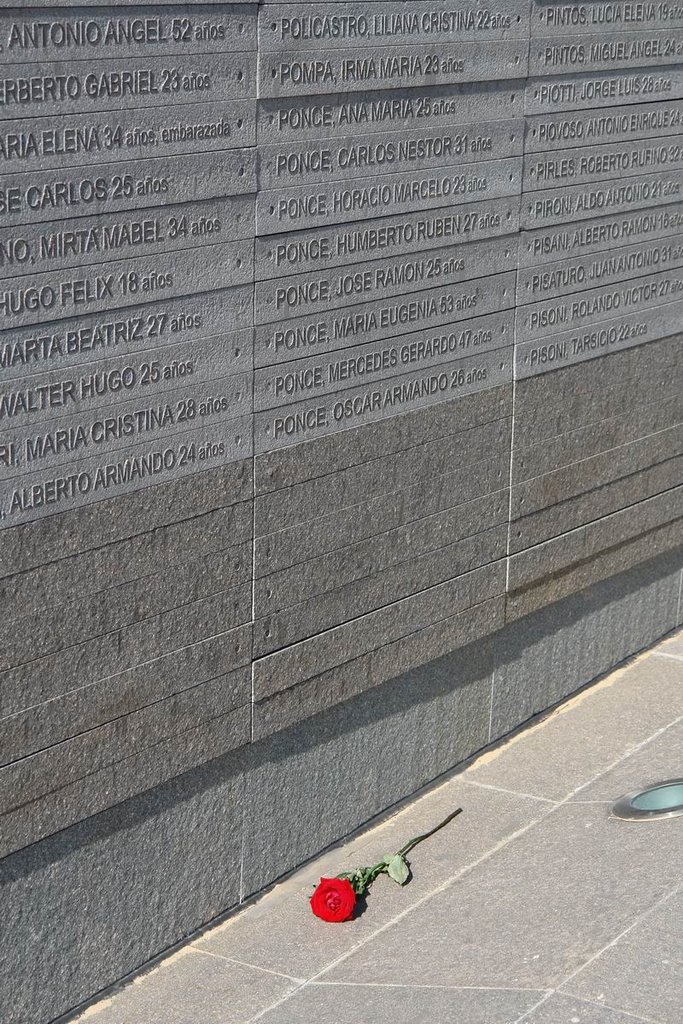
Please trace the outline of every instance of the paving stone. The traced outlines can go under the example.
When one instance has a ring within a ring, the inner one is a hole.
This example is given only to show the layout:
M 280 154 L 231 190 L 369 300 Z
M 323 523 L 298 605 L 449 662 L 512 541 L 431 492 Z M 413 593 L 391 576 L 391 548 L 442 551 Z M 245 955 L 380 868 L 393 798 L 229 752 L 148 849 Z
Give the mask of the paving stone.
M 611 805 L 626 794 L 638 791 L 660 782 L 681 776 L 680 752 L 683 747 L 683 720 L 666 727 L 646 744 L 615 767 L 581 790 L 574 799 L 581 802 L 603 801 Z M 683 669 L 678 676 L 683 687 Z
M 381 1021 L 390 1021 L 396 1024 L 411 1024 L 415 1021 L 457 1020 L 459 1024 L 513 1024 L 542 997 L 543 992 L 504 990 L 487 991 L 483 990 L 431 989 L 424 987 L 399 985 L 395 987 L 361 985 L 313 984 L 302 989 L 280 1006 L 266 1013 L 263 1018 L 265 1024 L 306 1024 L 313 1020 L 323 1024 L 359 1024 L 362 1020 L 377 1024 Z
M 404 808 L 380 825 L 326 855 L 318 865 L 301 870 L 268 901 L 220 925 L 195 941 L 195 947 L 272 971 L 310 978 L 396 915 L 407 909 L 475 861 L 502 840 L 546 812 L 546 807 L 538 801 L 469 786 L 457 777 Z M 410 837 L 426 832 L 459 806 L 465 810 L 450 828 L 434 836 L 420 854 L 416 852 L 411 859 L 413 875 L 410 885 L 400 890 L 382 878 L 372 890 L 368 899 L 368 911 L 338 929 L 329 929 L 311 917 L 307 900 L 320 872 L 332 874 L 360 864 L 374 864 L 389 851 L 400 848 Z M 426 688 L 425 713 L 432 722 L 439 709 L 457 697 L 446 698 L 447 679 L 451 679 L 456 687 L 463 684 L 463 670 L 454 671 L 455 659 L 449 658 L 417 674 Z M 290 776 L 296 801 L 308 815 L 307 791 L 313 801 L 313 791 L 300 773 Z M 345 746 L 354 750 L 354 762 L 360 769 L 373 754 L 363 754 L 359 740 L 344 736 L 334 748 L 338 754 Z M 398 723 L 377 723 L 364 734 L 397 738 Z M 386 698 L 391 703 L 401 688 L 407 694 L 407 682 L 396 681 Z M 390 775 L 378 765 L 383 786 L 390 783 Z M 443 695 L 437 699 L 436 680 L 441 678 Z M 321 726 L 312 720 L 307 726 L 309 732 Z M 351 805 L 340 810 L 343 815 L 351 814 Z M 322 821 L 322 828 L 329 828 L 329 821 Z M 436 735 L 442 740 L 440 726 Z M 456 699 L 462 703 L 463 692 Z
M 663 901 L 629 930 L 614 944 L 568 982 L 563 991 L 598 1004 L 602 1003 L 646 1020 L 654 1019 L 663 1024 L 679 1024 L 682 992 L 680 954 L 683 938 L 683 896 L 679 893 Z
M 639 1024 L 639 1019 L 616 1010 L 602 1006 L 563 994 L 555 994 L 530 1013 L 524 1020 L 525 1024 Z
M 548 989 L 556 986 L 618 935 L 679 881 L 674 819 L 662 823 L 656 859 L 652 856 L 652 834 L 637 828 L 624 831 L 620 822 L 606 818 L 602 805 L 572 804 L 561 806 L 463 878 L 375 937 L 372 942 L 323 974 L 320 981 L 453 986 L 480 986 Z M 454 939 L 452 922 L 460 922 Z
M 144 977 L 144 984 L 129 983 L 110 1005 L 77 1017 L 76 1021 L 92 1020 L 98 1024 L 206 1024 L 240 1024 L 293 991 L 298 986 L 295 980 L 204 953 L 192 947 L 186 947 Z
M 614 763 L 631 754 L 643 743 L 672 721 L 671 707 L 676 705 L 683 681 L 683 667 L 672 659 L 657 658 L 646 654 L 634 664 L 608 679 L 602 687 L 590 692 L 590 699 L 580 697 L 527 734 L 523 745 L 514 740 L 486 762 L 474 766 L 470 775 L 474 781 L 550 799 L 561 800 L 574 793 L 580 799 L 579 790 L 597 774 L 608 770 Z

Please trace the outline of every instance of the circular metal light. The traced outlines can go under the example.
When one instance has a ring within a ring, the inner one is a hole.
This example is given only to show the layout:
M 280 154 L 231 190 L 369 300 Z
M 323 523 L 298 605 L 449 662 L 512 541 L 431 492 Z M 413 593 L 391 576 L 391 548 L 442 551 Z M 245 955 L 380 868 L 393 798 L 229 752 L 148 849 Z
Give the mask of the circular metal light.
M 648 820 L 683 815 L 683 778 L 679 778 L 662 782 L 625 796 L 618 801 L 612 808 L 612 815 L 618 818 L 628 820 Z

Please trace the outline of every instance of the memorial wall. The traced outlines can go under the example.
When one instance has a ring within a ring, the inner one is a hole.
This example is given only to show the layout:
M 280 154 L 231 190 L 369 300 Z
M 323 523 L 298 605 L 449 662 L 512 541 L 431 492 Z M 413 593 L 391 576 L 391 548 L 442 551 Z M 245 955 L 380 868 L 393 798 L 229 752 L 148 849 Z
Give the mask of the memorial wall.
M 0 0 L 0 873 L 10 954 L 0 988 L 2 1024 L 43 1024 L 72 1008 L 470 755 L 675 627 L 683 618 L 683 4 L 672 0 L 365 0 L 156 4 Z M 35 936 L 41 936 L 42 966 L 33 971 Z M 40 914 L 60 921 L 48 938 Z

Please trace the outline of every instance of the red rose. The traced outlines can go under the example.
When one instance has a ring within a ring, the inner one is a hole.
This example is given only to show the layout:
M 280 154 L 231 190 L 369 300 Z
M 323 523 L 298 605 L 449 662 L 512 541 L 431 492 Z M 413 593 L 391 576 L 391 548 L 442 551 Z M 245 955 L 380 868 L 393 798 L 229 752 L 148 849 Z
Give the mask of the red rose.
M 321 878 L 320 883 L 310 900 L 312 910 L 315 916 L 326 922 L 335 923 L 341 923 L 352 918 L 356 903 L 356 894 L 348 879 L 331 878 L 333 879 Z

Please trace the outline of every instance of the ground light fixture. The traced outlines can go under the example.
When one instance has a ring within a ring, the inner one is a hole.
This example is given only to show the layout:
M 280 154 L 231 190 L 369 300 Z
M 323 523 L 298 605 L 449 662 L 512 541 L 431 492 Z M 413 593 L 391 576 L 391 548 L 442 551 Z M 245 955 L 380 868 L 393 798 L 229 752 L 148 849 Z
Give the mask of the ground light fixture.
M 642 821 L 665 818 L 683 815 L 683 778 L 678 778 L 661 782 L 627 795 L 616 802 L 612 809 L 612 816 L 622 819 L 636 821 Z

